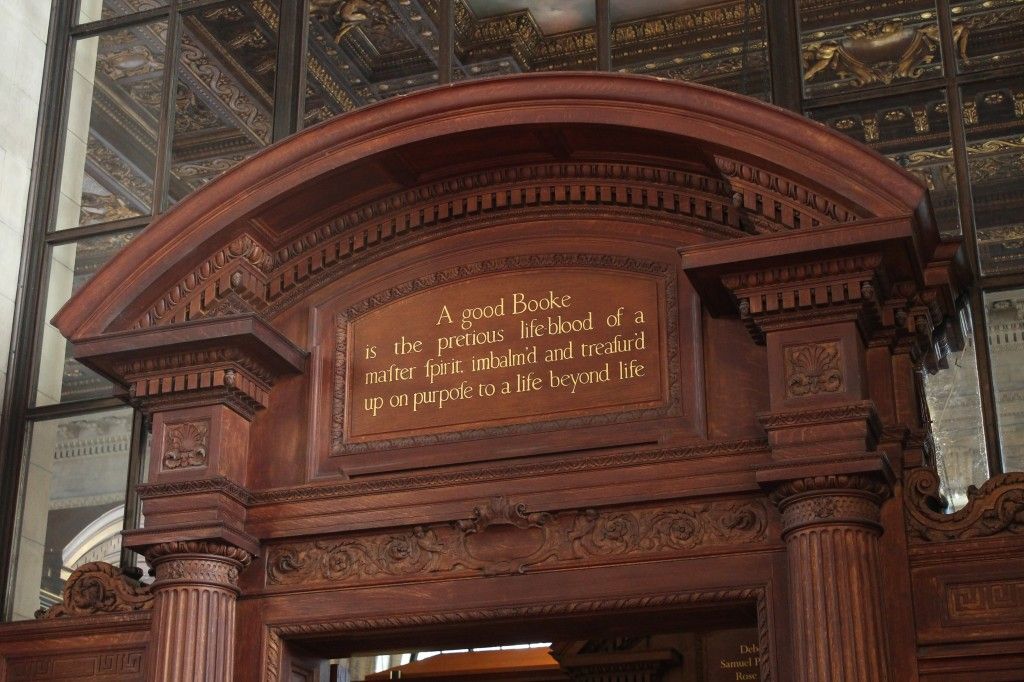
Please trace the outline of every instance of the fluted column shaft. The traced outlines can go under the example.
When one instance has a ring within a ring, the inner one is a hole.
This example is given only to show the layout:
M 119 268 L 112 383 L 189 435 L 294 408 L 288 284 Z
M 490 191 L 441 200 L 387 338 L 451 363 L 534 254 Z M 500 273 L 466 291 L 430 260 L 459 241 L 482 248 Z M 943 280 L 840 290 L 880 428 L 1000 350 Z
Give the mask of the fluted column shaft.
M 155 682 L 230 682 L 234 680 L 233 663 L 234 659 L 235 615 L 239 573 L 252 559 L 248 553 L 232 546 L 211 542 L 172 542 L 151 548 L 146 556 L 155 571 L 153 636 L 155 644 L 150 677 Z
M 879 551 L 880 507 L 885 495 L 884 485 L 865 476 L 827 476 L 790 481 L 775 491 L 773 497 L 782 513 L 784 538 L 787 544 L 795 663 L 795 681 L 800 682 L 887 682 L 891 677 L 882 611 Z

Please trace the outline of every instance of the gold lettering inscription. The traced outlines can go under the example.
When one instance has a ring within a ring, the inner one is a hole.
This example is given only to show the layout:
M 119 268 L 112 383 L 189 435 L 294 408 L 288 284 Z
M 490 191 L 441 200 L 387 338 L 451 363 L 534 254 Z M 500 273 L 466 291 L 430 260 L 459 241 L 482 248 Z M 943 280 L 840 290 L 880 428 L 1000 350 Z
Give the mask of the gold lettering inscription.
M 411 430 L 436 430 L 490 422 L 505 422 L 629 406 L 654 405 L 664 400 L 662 285 L 653 277 L 613 271 L 582 271 L 560 272 L 528 271 L 482 277 L 436 287 L 382 306 L 355 320 L 349 327 L 354 351 L 350 359 L 347 438 L 354 439 L 381 437 Z

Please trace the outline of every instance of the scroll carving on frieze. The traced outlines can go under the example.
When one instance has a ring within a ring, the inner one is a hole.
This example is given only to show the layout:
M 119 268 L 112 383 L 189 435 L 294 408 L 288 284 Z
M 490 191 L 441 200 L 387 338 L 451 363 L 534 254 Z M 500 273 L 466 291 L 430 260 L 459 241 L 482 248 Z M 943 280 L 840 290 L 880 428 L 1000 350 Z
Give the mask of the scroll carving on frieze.
M 720 501 L 634 509 L 592 509 L 555 513 L 528 511 L 525 505 L 499 496 L 476 508 L 468 519 L 368 535 L 351 535 L 277 544 L 267 548 L 267 584 L 272 585 L 296 585 L 327 582 L 334 583 L 392 582 L 431 574 L 472 573 L 480 575 L 505 575 L 591 563 L 609 563 L 642 555 L 662 555 L 718 547 L 762 543 L 768 540 L 768 516 L 765 504 L 758 500 Z
M 940 494 L 940 482 L 935 470 L 921 468 L 911 471 L 906 478 L 904 492 L 906 519 L 910 536 L 918 541 L 944 541 L 988 537 L 1003 534 L 1024 534 L 1024 472 L 1011 472 L 992 477 L 980 487 L 971 486 L 967 491 L 968 503 L 956 513 L 948 514 L 942 512 L 945 503 Z
M 35 613 L 37 618 L 48 619 L 63 617 L 150 610 L 153 604 L 153 596 L 149 587 L 126 575 L 119 568 L 104 562 L 92 562 L 83 565 L 74 571 L 65 583 L 63 590 L 63 601 L 47 609 L 41 609 Z

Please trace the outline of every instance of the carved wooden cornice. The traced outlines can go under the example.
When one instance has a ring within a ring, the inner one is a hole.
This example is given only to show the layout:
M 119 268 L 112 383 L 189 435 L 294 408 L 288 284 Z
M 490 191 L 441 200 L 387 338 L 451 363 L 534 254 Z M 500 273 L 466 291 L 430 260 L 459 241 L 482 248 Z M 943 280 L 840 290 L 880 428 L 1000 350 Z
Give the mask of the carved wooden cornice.
M 782 428 L 811 426 L 823 424 L 831 424 L 844 421 L 866 421 L 869 425 L 873 434 L 877 435 L 881 433 L 882 427 L 873 401 L 860 401 L 831 406 L 798 409 L 758 414 L 758 420 L 767 431 Z
M 756 341 L 763 342 L 766 332 L 815 323 L 851 319 L 856 320 L 866 336 L 870 336 L 880 319 L 879 299 L 884 296 L 888 287 L 882 275 L 882 258 L 879 253 L 855 256 L 830 258 L 786 265 L 778 265 L 727 275 L 722 279 L 723 284 L 736 298 L 741 318 Z
M 274 379 L 278 376 L 301 371 L 305 364 L 305 353 L 254 315 L 237 315 L 232 317 L 199 321 L 162 328 L 149 328 L 111 334 L 83 340 L 75 344 L 75 357 L 121 384 L 127 385 L 131 399 L 145 410 L 206 404 L 224 403 L 251 420 L 255 411 L 267 405 Z
M 143 484 L 136 487 L 136 491 L 141 499 L 185 495 L 212 493 L 223 493 L 238 503 L 248 506 L 254 502 L 254 495 L 247 489 L 223 476 L 218 476 L 206 479 L 189 479 L 161 483 Z
M 769 451 L 768 440 L 761 438 L 671 448 L 633 450 L 621 453 L 558 458 L 550 461 L 525 463 L 503 466 L 491 466 L 463 471 L 401 475 L 365 481 L 345 481 L 251 492 L 253 504 L 272 504 L 400 491 L 454 486 L 527 477 L 564 474 L 581 471 L 592 471 L 681 461 L 704 457 L 751 456 Z M 152 496 L 187 493 L 190 482 L 144 485 L 139 491 L 144 496 Z
M 105 562 L 91 562 L 83 565 L 75 570 L 64 584 L 62 602 L 36 613 L 36 618 L 45 619 L 94 615 L 104 613 L 115 613 L 151 610 L 153 603 L 153 596 L 149 587 L 124 574 L 121 569 Z
M 940 492 L 940 481 L 936 472 L 926 467 L 909 471 L 904 483 L 904 505 L 909 536 L 917 542 L 936 542 L 980 538 L 1024 533 L 1024 473 L 1018 472 L 1006 473 L 992 477 L 979 488 L 970 485 L 967 492 L 968 502 L 961 510 L 949 514 L 943 513 L 945 503 Z
M 468 519 L 379 533 L 348 535 L 272 544 L 267 549 L 266 585 L 304 587 L 333 583 L 356 584 L 405 581 L 434 575 L 455 574 L 500 575 L 594 563 L 609 563 L 768 542 L 769 520 L 764 502 L 752 499 L 654 506 L 635 509 L 591 509 L 569 512 L 528 512 L 524 506 L 499 496 L 476 508 Z
M 188 320 L 244 312 L 276 314 L 302 296 L 332 280 L 348 268 L 393 251 L 396 246 L 434 231 L 449 233 L 515 217 L 593 214 L 650 219 L 721 239 L 738 238 L 747 233 L 781 232 L 846 222 L 862 217 L 852 207 L 776 173 L 723 157 L 715 157 L 723 177 L 706 176 L 696 172 L 635 164 L 589 163 L 546 164 L 495 169 L 444 179 L 389 195 L 320 222 L 286 238 L 286 243 L 275 250 L 248 232 L 234 239 L 196 266 L 134 322 L 136 328 L 160 326 Z

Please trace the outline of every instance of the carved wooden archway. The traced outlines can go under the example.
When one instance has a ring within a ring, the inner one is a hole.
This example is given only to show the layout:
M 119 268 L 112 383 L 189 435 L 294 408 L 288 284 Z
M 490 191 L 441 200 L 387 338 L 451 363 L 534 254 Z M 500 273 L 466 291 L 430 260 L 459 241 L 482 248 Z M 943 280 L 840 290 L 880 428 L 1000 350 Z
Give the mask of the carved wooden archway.
M 143 654 L 152 680 L 288 679 L 299 650 L 338 641 L 381 643 L 426 633 L 441 638 L 531 620 L 558 629 L 581 619 L 751 609 L 759 623 L 761 680 L 905 680 L 918 675 L 902 482 L 908 470 L 928 478 L 930 457 L 916 369 L 939 365 L 960 283 L 957 243 L 940 243 L 923 186 L 887 160 L 815 123 L 752 100 L 690 84 L 599 74 L 559 74 L 470 82 L 368 107 L 292 137 L 233 169 L 152 224 L 92 279 L 54 319 L 79 359 L 128 388 L 131 400 L 153 416 L 153 450 L 144 499 L 146 526 L 125 536 L 156 568 L 151 601 L 110 598 L 111 608 L 152 624 Z M 523 398 L 495 416 L 458 407 L 467 418 L 362 430 L 354 416 L 355 339 L 382 333 L 398 347 L 417 326 L 425 302 L 473 295 L 510 282 L 571 290 L 602 316 L 618 296 L 657 315 L 643 348 L 653 391 L 599 390 L 571 409 Z M 914 523 L 942 525 L 941 515 L 919 509 Z

